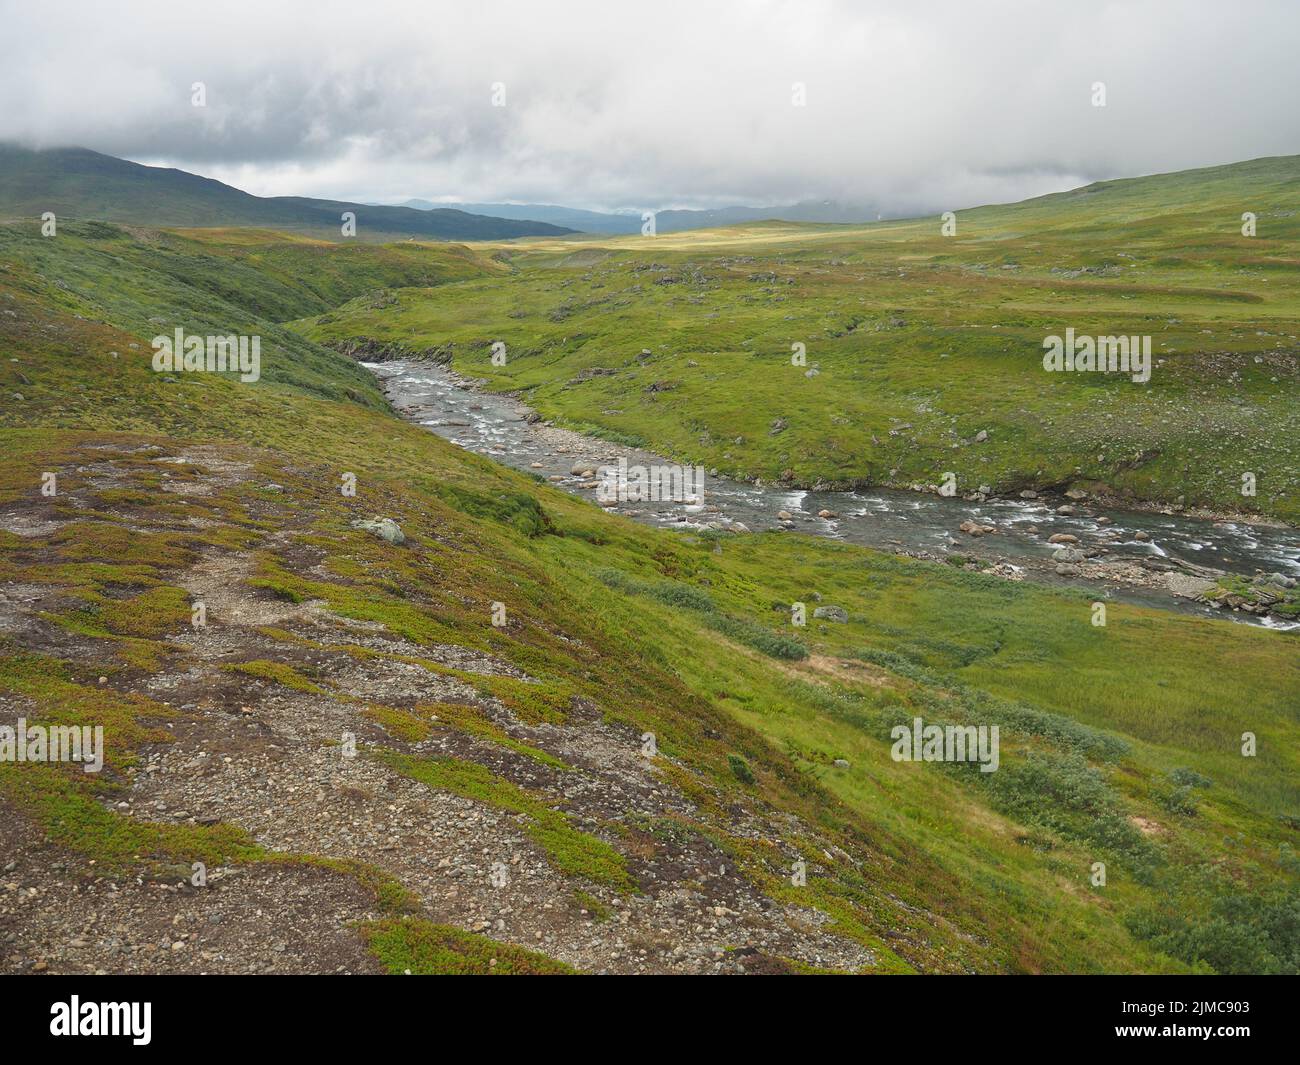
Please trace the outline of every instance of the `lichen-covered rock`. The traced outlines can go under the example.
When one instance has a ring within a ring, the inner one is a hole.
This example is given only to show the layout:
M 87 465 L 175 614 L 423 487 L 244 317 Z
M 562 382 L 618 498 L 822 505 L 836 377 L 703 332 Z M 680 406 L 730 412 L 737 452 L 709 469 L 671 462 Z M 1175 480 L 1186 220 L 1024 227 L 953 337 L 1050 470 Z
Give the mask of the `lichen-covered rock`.
M 390 543 L 401 544 L 405 542 L 405 536 L 397 522 L 390 518 L 376 517 L 369 520 L 355 520 L 351 523 L 353 528 L 362 529 L 371 532 Z

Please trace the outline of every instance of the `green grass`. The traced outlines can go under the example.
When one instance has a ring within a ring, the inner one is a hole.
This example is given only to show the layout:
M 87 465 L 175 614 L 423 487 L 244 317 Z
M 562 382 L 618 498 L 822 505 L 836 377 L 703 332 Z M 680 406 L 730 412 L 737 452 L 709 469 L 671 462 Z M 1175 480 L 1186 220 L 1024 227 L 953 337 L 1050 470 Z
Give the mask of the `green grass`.
M 221 667 L 228 671 L 237 672 L 276 683 L 295 690 L 311 694 L 323 694 L 323 689 L 314 683 L 289 664 L 263 660 L 257 660 L 244 663 L 231 664 Z
M 418 919 L 390 919 L 366 924 L 361 931 L 369 946 L 391 974 L 434 975 L 567 975 L 575 972 L 572 968 L 538 953 L 449 926 Z
M 476 763 L 449 758 L 421 759 L 399 754 L 386 754 L 383 759 L 397 771 L 436 790 L 445 790 L 521 816 L 527 820 L 526 832 L 543 849 L 554 866 L 563 873 L 629 891 L 633 885 L 621 854 L 596 836 L 573 828 L 567 817 L 543 800 Z

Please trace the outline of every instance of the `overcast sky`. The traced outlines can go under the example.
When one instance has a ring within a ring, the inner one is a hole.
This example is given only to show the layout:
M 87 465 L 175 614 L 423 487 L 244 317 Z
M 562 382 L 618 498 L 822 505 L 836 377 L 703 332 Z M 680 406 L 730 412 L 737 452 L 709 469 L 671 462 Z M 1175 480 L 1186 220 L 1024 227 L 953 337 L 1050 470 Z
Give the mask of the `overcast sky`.
M 256 2 L 22 3 L 0 0 L 0 138 L 41 145 L 80 145 L 139 161 L 180 166 L 261 195 L 298 194 L 350 199 L 550 202 L 597 208 L 774 204 L 816 199 L 875 204 L 890 215 L 1013 200 L 1094 180 L 1300 152 L 1300 3 L 1295 0 L 1068 2 L 885 2 L 672 0 L 571 2 Z M 191 106 L 191 84 L 206 84 L 207 107 Z M 1093 83 L 1105 83 L 1106 107 L 1093 107 Z M 493 83 L 504 84 L 505 107 L 493 106 Z M 795 82 L 806 85 L 806 106 L 794 106 Z

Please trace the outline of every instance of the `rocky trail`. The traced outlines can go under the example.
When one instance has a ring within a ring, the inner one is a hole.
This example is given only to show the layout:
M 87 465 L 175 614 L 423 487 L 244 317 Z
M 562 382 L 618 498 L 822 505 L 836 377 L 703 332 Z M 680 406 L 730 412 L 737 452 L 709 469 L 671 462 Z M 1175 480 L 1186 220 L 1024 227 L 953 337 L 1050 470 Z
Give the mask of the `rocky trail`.
M 872 951 L 827 929 L 828 914 L 767 897 L 712 839 L 706 817 L 643 750 L 635 730 L 607 723 L 596 705 L 578 702 L 564 724 L 526 723 L 465 677 L 525 677 L 511 664 L 463 647 L 416 645 L 378 624 L 341 616 L 319 600 L 290 602 L 253 583 L 259 556 L 315 578 L 324 573 L 320 551 L 307 543 L 311 506 L 260 482 L 253 462 L 221 449 L 88 444 L 73 484 L 57 502 L 0 504 L 0 527 L 37 551 L 75 532 L 78 512 L 142 536 L 173 535 L 221 525 L 211 514 L 158 509 L 158 496 L 192 502 L 236 495 L 247 502 L 251 536 L 241 548 L 207 547 L 168 578 L 206 611 L 206 625 L 175 627 L 160 637 L 169 649 L 157 670 L 110 668 L 113 643 L 52 622 L 63 590 L 36 582 L 0 582 L 0 633 L 9 647 L 58 657 L 80 683 L 165 705 L 175 716 L 150 723 L 165 730 L 167 742 L 143 742 L 124 771 L 104 768 L 114 787 L 98 800 L 117 822 L 198 830 L 228 825 L 246 835 L 266 858 L 207 863 L 196 887 L 194 863 L 136 855 L 132 868 L 107 868 L 77 845 L 54 837 L 32 812 L 0 798 L 0 970 L 11 972 L 378 972 L 384 967 L 366 944 L 363 927 L 390 916 L 371 885 L 376 878 L 401 885 L 408 915 L 527 949 L 586 972 L 785 972 L 792 963 L 853 972 L 873 965 Z M 632 885 L 624 890 L 563 871 L 544 845 L 548 809 L 564 831 L 593 837 L 623 856 Z M 394 767 L 404 756 L 478 766 L 529 803 L 517 809 L 431 786 Z M 791 828 L 758 808 L 735 812 L 728 832 L 778 843 Z M 421 729 L 403 729 L 413 709 L 437 704 L 475 715 L 475 729 L 428 714 Z M 32 698 L 0 692 L 0 724 L 38 715 Z M 128 490 L 141 468 L 164 489 L 134 505 Z

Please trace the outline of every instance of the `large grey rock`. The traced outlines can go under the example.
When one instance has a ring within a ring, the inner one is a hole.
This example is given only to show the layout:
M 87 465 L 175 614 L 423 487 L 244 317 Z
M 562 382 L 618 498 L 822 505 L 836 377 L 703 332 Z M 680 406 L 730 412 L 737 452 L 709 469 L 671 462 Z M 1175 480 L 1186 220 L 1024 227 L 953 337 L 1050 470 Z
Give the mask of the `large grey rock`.
M 1217 587 L 1216 582 L 1185 574 L 1175 572 L 1166 574 L 1164 578 L 1165 585 L 1170 592 L 1177 597 L 1194 599 L 1206 594 Z
M 401 544 L 405 542 L 405 537 L 400 527 L 393 519 L 377 517 L 369 520 L 355 520 L 351 523 L 352 527 L 369 531 L 390 543 Z
M 815 608 L 813 616 L 817 619 L 822 619 L 839 623 L 846 623 L 849 619 L 847 612 L 841 607 L 828 605 Z

